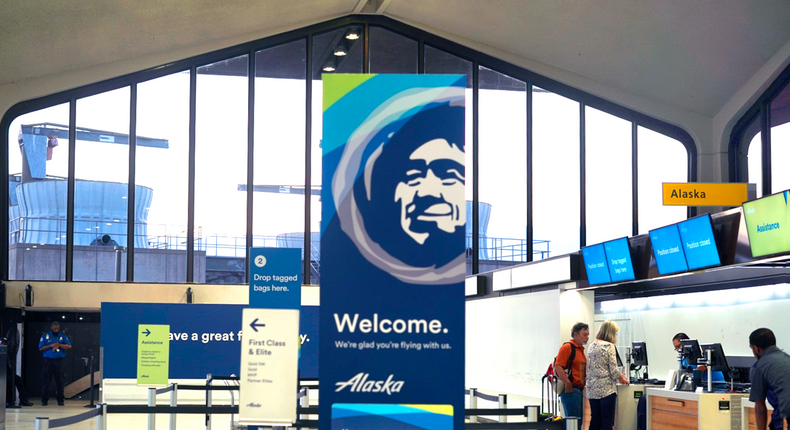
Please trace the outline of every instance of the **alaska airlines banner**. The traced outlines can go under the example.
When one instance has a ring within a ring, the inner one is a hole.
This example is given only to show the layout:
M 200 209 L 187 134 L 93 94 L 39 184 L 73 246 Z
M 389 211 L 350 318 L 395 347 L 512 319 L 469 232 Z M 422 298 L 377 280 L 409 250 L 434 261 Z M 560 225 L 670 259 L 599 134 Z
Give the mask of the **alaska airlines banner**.
M 320 335 L 320 426 L 321 430 L 383 428 L 412 429 L 462 429 L 464 417 L 464 280 L 466 267 L 465 244 L 464 95 L 467 79 L 461 75 L 324 75 L 323 158 Z

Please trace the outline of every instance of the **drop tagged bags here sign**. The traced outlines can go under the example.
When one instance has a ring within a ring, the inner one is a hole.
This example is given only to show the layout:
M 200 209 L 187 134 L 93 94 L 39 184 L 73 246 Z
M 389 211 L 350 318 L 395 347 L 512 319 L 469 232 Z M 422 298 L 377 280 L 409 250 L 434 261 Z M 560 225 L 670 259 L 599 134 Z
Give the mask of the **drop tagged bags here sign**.
M 466 77 L 461 75 L 323 75 L 323 169 L 321 247 L 321 302 L 319 318 L 320 429 L 391 428 L 462 429 L 464 420 L 464 281 L 466 266 L 465 241 L 465 143 L 464 138 Z

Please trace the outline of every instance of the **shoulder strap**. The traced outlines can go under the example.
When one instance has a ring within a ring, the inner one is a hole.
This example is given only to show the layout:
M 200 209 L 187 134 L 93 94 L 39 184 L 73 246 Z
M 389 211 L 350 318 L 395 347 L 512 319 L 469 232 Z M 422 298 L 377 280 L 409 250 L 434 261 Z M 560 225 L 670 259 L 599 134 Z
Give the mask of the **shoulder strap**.
M 572 366 L 572 364 L 575 358 L 576 353 L 576 349 L 574 344 L 570 342 L 566 342 L 566 344 L 569 344 L 571 348 L 571 353 L 569 358 L 568 363 L 567 369 L 570 370 Z
M 574 344 L 570 342 L 566 342 L 566 344 L 569 344 L 571 349 L 571 353 L 569 359 L 567 363 L 566 370 L 568 378 L 571 378 L 572 373 L 572 364 L 575 358 L 576 350 L 575 346 Z

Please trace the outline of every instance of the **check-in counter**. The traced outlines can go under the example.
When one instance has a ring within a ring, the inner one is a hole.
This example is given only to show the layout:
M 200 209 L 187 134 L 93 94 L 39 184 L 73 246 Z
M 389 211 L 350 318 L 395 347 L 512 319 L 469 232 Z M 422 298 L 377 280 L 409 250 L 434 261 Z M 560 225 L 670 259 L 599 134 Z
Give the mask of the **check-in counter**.
M 741 409 L 742 401 L 748 399 L 748 394 L 736 393 L 698 393 L 677 391 L 654 388 L 647 388 L 647 422 L 649 430 L 741 430 L 742 422 Z
M 754 403 L 748 400 L 747 401 L 748 397 L 745 397 L 741 403 L 742 429 L 745 430 L 756 430 L 755 419 L 755 414 Z M 766 402 L 766 406 L 768 410 L 768 421 L 770 424 L 770 416 L 773 410 L 770 404 Z M 783 420 L 783 429 L 786 430 L 788 429 L 786 420 Z
M 637 428 L 637 409 L 639 398 L 647 393 L 644 391 L 649 387 L 659 387 L 656 385 L 633 384 L 629 385 L 617 385 L 617 408 L 615 428 L 619 430 L 629 430 Z

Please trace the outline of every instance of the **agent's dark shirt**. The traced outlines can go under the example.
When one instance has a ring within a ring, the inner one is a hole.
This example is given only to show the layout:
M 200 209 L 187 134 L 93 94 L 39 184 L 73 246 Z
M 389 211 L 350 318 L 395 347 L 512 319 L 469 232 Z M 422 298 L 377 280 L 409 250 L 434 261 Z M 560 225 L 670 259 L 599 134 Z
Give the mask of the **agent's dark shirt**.
M 779 409 L 783 418 L 790 417 L 790 355 L 774 346 L 766 349 L 762 356 L 750 372 L 751 388 L 749 399 L 751 401 L 765 401 L 767 393 L 767 382 L 773 387 L 777 395 L 779 402 Z

